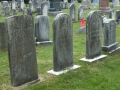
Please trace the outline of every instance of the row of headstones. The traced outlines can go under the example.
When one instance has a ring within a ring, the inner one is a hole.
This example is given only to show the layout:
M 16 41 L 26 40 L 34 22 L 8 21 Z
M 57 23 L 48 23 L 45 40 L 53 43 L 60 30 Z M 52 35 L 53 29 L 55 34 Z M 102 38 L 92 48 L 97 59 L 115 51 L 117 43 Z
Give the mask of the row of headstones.
M 28 82 L 33 81 L 39 80 L 38 77 L 36 54 L 34 34 L 34 20 L 32 16 L 28 15 L 20 15 L 22 16 L 18 16 L 8 17 L 6 20 L 6 24 L 0 24 L 4 27 L 0 30 L 2 30 L 2 32 L 8 33 L 8 48 L 9 64 L 11 77 L 11 81 L 13 86 L 18 86 Z M 86 22 L 87 20 L 86 33 L 86 57 L 80 60 L 82 60 L 90 62 L 106 57 L 106 55 L 101 55 L 101 50 L 102 49 L 110 54 L 119 50 L 118 44 L 116 41 L 116 25 L 115 20 L 111 19 L 106 20 L 104 27 L 105 27 L 104 34 L 104 45 L 101 49 L 101 29 L 102 25 L 101 17 L 98 12 L 99 11 L 91 11 L 88 16 Z M 68 67 L 72 69 L 74 68 L 78 68 L 81 66 L 74 65 L 73 54 L 73 29 L 72 20 L 70 16 L 66 14 L 62 13 L 59 13 L 55 18 L 53 24 L 53 61 L 54 69 L 47 72 L 50 73 L 57 75 L 67 71 L 60 72 L 63 70 Z M 49 30 L 46 28 L 50 26 L 43 25 L 45 24 L 49 21 L 47 16 L 38 16 L 36 22 L 39 29 L 37 32 L 38 33 L 43 37 L 49 38 Z M 40 23 L 42 20 L 43 24 Z M 6 25 L 6 30 L 4 29 Z M 43 30 L 40 29 L 42 27 Z M 41 33 L 43 34 L 45 35 L 41 35 Z

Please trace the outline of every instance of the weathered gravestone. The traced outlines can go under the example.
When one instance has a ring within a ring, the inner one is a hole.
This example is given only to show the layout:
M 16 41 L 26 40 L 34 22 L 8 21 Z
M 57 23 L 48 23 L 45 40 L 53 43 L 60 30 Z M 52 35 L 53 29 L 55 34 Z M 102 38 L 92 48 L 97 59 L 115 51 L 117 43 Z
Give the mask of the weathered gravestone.
M 9 7 L 5 6 L 7 7 L 4 7 L 4 16 L 8 17 L 9 15 L 10 17 Z
M 118 10 L 116 10 L 116 22 L 119 23 L 120 23 L 120 11 Z
M 109 6 L 109 0 L 100 0 L 99 3 L 99 10 L 109 10 L 110 9 Z
M 71 3 L 73 4 L 70 4 L 70 15 L 72 19 L 72 21 L 76 21 L 76 8 L 75 3 Z
M 36 44 L 39 45 L 45 45 L 53 43 L 51 42 L 53 41 L 50 41 L 49 37 L 50 39 L 50 30 L 49 21 L 49 17 L 48 16 L 44 16 L 40 15 L 36 17 L 35 30 L 35 32 L 36 42 L 37 40 Z M 42 22 L 42 23 L 41 24 L 41 22 Z
M 13 15 L 14 15 L 18 14 L 16 12 L 16 4 L 15 0 L 12 0 L 12 7 Z
M 82 0 L 82 1 L 81 5 L 85 8 L 83 9 L 88 9 L 89 8 L 90 10 L 91 6 L 91 0 Z
M 69 7 L 70 7 L 68 2 L 63 3 L 65 4 L 65 9 L 69 9 Z
M 42 1 L 41 7 L 41 11 L 42 15 L 47 16 L 48 16 L 48 3 L 49 2 L 45 1 L 43 3 Z
M 21 12 L 22 10 L 24 13 L 24 9 L 25 5 L 24 0 L 21 0 L 20 5 Z
M 29 8 L 30 8 L 33 13 L 34 11 L 34 6 L 32 1 L 30 0 L 29 3 Z M 37 8 L 37 7 L 36 6 L 36 8 Z
M 81 4 L 78 8 L 78 20 L 81 20 L 84 16 L 84 8 Z
M 118 51 L 120 51 L 120 47 L 118 47 L 118 42 L 116 42 L 116 21 L 112 19 L 107 19 L 106 21 L 105 19 L 104 26 L 104 45 L 102 46 L 102 50 L 110 54 L 114 53 Z
M 69 15 L 62 13 L 61 13 L 57 15 L 54 20 L 53 25 L 53 57 L 54 69 L 50 71 L 47 72 L 50 73 L 57 75 L 61 74 L 67 71 L 68 70 L 64 71 L 61 71 L 68 68 L 72 69 L 80 67 L 75 65 L 74 66 L 73 57 L 73 27 L 71 17 Z
M 37 7 L 36 10 L 37 15 L 41 15 L 42 14 L 41 9 L 40 7 Z
M 18 86 L 31 81 L 37 81 L 39 80 L 38 77 L 37 65 L 36 54 L 35 44 L 34 33 L 34 23 L 33 23 L 34 21 L 32 16 L 28 15 L 23 15 L 19 16 L 16 16 L 8 17 L 6 20 L 8 31 L 8 38 L 9 36 L 8 40 L 9 50 L 8 48 L 9 62 L 10 72 L 12 85 L 14 86 Z
M 99 5 L 99 0 L 93 0 L 92 3 L 92 5 L 96 6 Z
M 114 6 L 115 8 L 115 6 L 119 6 L 119 0 L 112 0 L 112 2 Z
M 102 58 L 106 57 L 106 55 L 101 55 L 101 32 L 102 22 L 101 18 L 98 13 L 97 11 L 91 11 L 88 15 L 86 21 L 86 58 L 82 58 L 81 60 L 90 62 L 101 59 Z
M 110 5 L 110 11 L 109 18 L 114 19 L 115 19 L 114 16 L 114 7 L 112 2 Z
M 0 37 L 1 41 L 0 39 L 1 43 L 1 51 L 7 51 L 8 49 L 8 34 L 6 26 L 6 23 L 4 22 L 0 22 L 0 35 L 1 39 Z
M 31 8 L 27 8 L 27 15 L 31 15 L 32 17 L 32 12 Z
M 61 0 L 50 0 L 50 6 L 49 10 L 48 15 L 56 16 L 58 14 L 62 12 L 61 9 L 61 5 L 60 4 Z

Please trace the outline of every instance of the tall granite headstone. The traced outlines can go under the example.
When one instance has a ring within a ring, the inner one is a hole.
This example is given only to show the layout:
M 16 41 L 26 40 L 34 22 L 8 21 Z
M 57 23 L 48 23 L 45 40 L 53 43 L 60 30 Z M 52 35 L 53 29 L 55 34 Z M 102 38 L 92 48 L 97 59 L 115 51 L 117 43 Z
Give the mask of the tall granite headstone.
M 36 18 L 35 26 L 35 30 L 36 44 L 39 45 L 45 45 L 50 44 L 53 42 L 51 41 L 50 40 L 50 30 L 49 21 L 49 17 L 47 16 L 38 15 Z M 42 22 L 42 23 L 41 24 L 41 22 Z
M 72 21 L 75 21 L 76 19 L 76 8 L 75 3 L 71 3 L 73 4 L 70 4 L 70 15 L 72 19 Z
M 109 10 L 110 9 L 109 6 L 109 0 L 99 0 L 99 10 Z
M 105 57 L 105 55 L 101 55 L 101 34 L 102 20 L 100 16 L 97 11 L 91 11 L 88 15 L 86 21 L 86 58 L 81 59 L 81 60 L 91 62 L 97 60 L 98 60 Z
M 31 81 L 38 81 L 38 73 L 37 68 L 36 51 L 35 47 L 34 30 L 34 21 L 32 16 L 28 15 L 22 15 L 20 16 L 16 16 L 8 17 L 6 20 L 8 31 L 8 42 L 9 50 L 8 48 L 9 62 L 10 72 L 12 85 L 14 86 L 18 86 Z
M 117 51 L 120 51 L 120 47 L 118 47 L 118 42 L 116 42 L 116 21 L 113 19 L 107 19 L 106 21 L 105 19 L 104 26 L 104 45 L 102 46 L 102 50 L 109 53 L 110 54 L 111 54 Z
M 84 8 L 81 4 L 78 8 L 78 20 L 81 20 L 84 16 Z
M 0 37 L 1 41 L 0 39 L 1 43 L 1 51 L 7 51 L 8 49 L 8 34 L 6 26 L 6 23 L 4 22 L 0 22 L 0 35 L 1 39 Z

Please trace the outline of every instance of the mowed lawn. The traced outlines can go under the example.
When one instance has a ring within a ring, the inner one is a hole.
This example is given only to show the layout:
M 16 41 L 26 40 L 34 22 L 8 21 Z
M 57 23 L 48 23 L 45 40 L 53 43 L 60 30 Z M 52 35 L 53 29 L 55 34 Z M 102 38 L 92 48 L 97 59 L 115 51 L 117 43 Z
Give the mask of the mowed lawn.
M 75 65 L 79 65 L 82 67 L 81 68 L 74 70 L 68 72 L 58 76 L 52 75 L 46 72 L 49 70 L 53 69 L 53 47 L 52 45 L 46 46 L 36 46 L 37 59 L 38 69 L 38 73 L 41 80 L 42 81 L 28 86 L 26 88 L 25 86 L 16 88 L 11 86 L 10 73 L 9 67 L 8 52 L 4 52 L 0 51 L 0 90 L 16 90 L 20 89 L 27 90 L 120 90 L 120 79 L 119 81 L 120 75 L 120 52 L 117 53 L 113 55 L 109 55 L 103 51 L 102 54 L 108 55 L 107 57 L 101 60 L 96 61 L 92 63 L 85 62 L 78 60 L 81 58 L 85 57 L 86 45 L 86 34 L 76 34 L 76 32 L 80 27 L 79 22 L 75 22 L 77 23 L 73 23 L 73 47 L 74 63 Z M 120 25 L 119 23 L 116 27 L 116 40 L 119 44 L 120 47 Z M 54 20 L 54 16 L 50 16 L 50 40 L 53 40 L 53 37 L 52 24 Z M 85 15 L 84 19 L 86 19 L 87 16 L 90 11 L 94 10 L 98 10 L 98 6 L 97 8 L 93 8 L 88 10 L 85 10 Z M 5 17 L 3 16 L 1 17 L 0 18 L 0 22 L 4 22 L 5 21 Z M 69 14 L 69 9 L 63 9 L 62 11 Z M 77 12 L 79 4 L 77 3 L 76 6 L 76 14 L 79 12 Z M 115 10 L 119 10 L 119 7 L 115 7 Z M 19 13 L 20 16 L 23 13 Z M 35 17 L 36 15 L 37 14 L 32 15 Z M 103 36 L 102 38 L 102 44 L 103 42 Z M 76 16 L 76 21 L 77 19 L 77 14 Z

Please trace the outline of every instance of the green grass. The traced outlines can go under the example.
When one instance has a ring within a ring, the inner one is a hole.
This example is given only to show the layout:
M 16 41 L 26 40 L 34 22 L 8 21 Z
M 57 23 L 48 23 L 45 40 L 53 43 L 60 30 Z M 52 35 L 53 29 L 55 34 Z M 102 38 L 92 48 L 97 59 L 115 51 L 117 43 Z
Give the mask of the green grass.
M 38 69 L 38 73 L 41 78 L 43 78 L 43 81 L 29 86 L 25 88 L 22 89 L 25 90 L 120 90 L 120 79 L 119 81 L 120 75 L 120 52 L 116 54 L 112 55 L 108 55 L 105 59 L 99 60 L 95 62 L 91 63 L 83 62 L 78 59 L 85 57 L 86 36 L 85 34 L 75 34 L 78 28 L 80 28 L 79 23 L 78 21 L 77 23 L 73 23 L 73 45 L 74 53 L 73 51 L 74 57 L 74 64 L 79 65 L 82 67 L 80 68 L 61 75 L 59 76 L 55 76 L 47 73 L 47 71 L 53 69 L 53 49 L 52 45 L 48 46 L 37 46 L 36 49 L 37 57 Z M 11 86 L 10 76 L 9 65 L 8 54 L 9 53 L 0 51 L 0 90 L 11 90 L 16 89 Z M 52 25 L 54 18 L 54 16 L 50 16 L 50 40 L 53 40 L 52 33 Z M 116 39 L 119 44 L 120 42 L 120 33 L 119 31 L 120 25 L 117 25 L 116 30 Z M 95 10 L 94 7 L 93 9 L 85 10 L 85 19 L 91 10 Z M 68 9 L 64 9 L 63 12 L 69 14 L 69 10 Z M 5 17 L 0 17 L 1 18 L 0 20 L 2 23 L 5 19 Z M 76 11 L 77 13 L 77 8 L 79 5 L 78 3 L 76 7 Z M 119 8 L 117 7 L 114 9 L 118 10 Z M 102 52 L 102 54 L 107 54 L 104 52 Z M 97 6 L 96 11 L 98 8 Z M 77 21 L 77 16 L 76 19 Z

